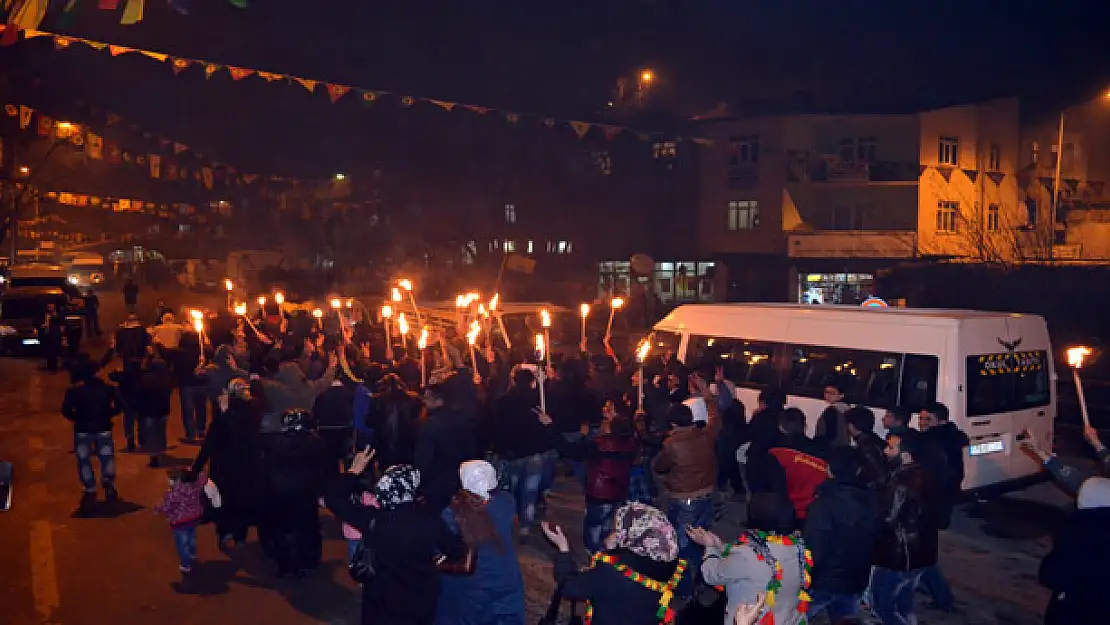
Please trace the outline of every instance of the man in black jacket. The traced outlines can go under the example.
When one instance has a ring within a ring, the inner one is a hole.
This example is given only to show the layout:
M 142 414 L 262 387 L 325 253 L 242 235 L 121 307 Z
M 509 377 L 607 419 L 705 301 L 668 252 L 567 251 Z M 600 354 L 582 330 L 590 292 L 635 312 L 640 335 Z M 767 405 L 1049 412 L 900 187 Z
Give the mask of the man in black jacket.
M 938 560 L 939 511 L 942 504 L 938 487 L 930 470 L 919 461 L 924 445 L 921 434 L 911 430 L 889 436 L 885 454 L 896 466 L 891 475 L 880 501 L 881 527 L 877 536 L 872 579 L 873 607 L 883 623 L 914 623 L 914 592 L 927 569 L 936 565 Z
M 935 402 L 924 407 L 919 415 L 919 424 L 924 438 L 938 456 L 942 453 L 945 470 L 939 483 L 942 506 L 940 510 L 940 529 L 946 529 L 950 526 L 953 509 L 961 494 L 962 482 L 965 475 L 964 458 L 970 443 L 969 437 L 950 421 L 948 408 L 943 404 Z M 922 584 L 933 598 L 933 608 L 948 612 L 954 611 L 954 598 L 950 586 L 938 566 L 927 569 L 922 579 Z
M 874 413 L 866 407 L 858 406 L 848 410 L 844 416 L 854 448 L 860 452 L 860 457 L 863 463 L 863 484 L 875 490 L 883 490 L 888 475 L 887 462 L 884 452 L 887 443 L 873 431 L 875 420 Z
M 873 548 L 879 526 L 878 494 L 868 487 L 863 457 L 857 449 L 834 446 L 828 457 L 830 479 L 818 486 L 815 498 L 809 507 L 804 532 L 805 543 L 812 553 L 813 561 L 811 594 L 813 599 L 807 616 L 811 619 L 826 609 L 830 622 L 835 623 L 856 615 L 860 598 L 869 581 Z
M 66 390 L 61 412 L 74 425 L 74 448 L 79 474 L 85 493 L 80 505 L 85 506 L 96 500 L 96 477 L 92 465 L 92 454 L 97 456 L 101 466 L 101 479 L 107 501 L 113 501 L 119 497 L 115 487 L 115 473 L 112 418 L 122 411 L 122 400 L 116 387 L 107 383 L 99 377 L 94 364 L 86 362 L 76 365 L 72 373 L 76 382 Z

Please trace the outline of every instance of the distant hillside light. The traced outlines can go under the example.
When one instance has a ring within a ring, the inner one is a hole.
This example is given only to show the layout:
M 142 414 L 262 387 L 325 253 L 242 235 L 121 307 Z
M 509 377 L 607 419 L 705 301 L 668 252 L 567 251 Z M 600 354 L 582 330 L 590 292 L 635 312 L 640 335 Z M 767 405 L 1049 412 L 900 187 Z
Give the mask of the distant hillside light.
M 654 74 L 652 70 L 648 69 L 641 72 L 640 77 L 641 82 L 647 84 L 653 82 L 654 78 Z
M 336 173 L 334 177 L 336 181 L 343 181 L 347 178 L 346 174 L 342 173 Z
M 18 171 L 21 175 L 26 176 L 30 175 L 31 171 L 31 169 L 27 166 L 20 166 Z

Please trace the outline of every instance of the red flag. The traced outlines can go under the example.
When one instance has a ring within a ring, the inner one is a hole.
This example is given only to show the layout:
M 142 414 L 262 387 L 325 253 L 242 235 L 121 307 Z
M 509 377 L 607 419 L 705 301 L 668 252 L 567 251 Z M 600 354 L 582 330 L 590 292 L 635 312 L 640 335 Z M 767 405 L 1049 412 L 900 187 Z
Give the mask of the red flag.
M 118 9 L 119 4 L 121 0 L 99 0 L 98 4 L 98 8 L 102 10 L 114 10 Z
M 235 67 L 229 66 L 228 70 L 232 78 L 237 81 L 247 77 L 254 73 L 254 70 L 246 68 Z
M 15 44 L 19 38 L 19 27 L 12 25 L 0 26 L 4 30 L 0 31 L 0 46 L 10 46 Z
M 329 97 L 332 103 L 336 102 L 350 91 L 351 87 L 350 86 L 328 83 L 326 86 Z
M 53 128 L 53 120 L 49 117 L 43 115 L 39 117 L 37 128 L 37 133 L 41 136 L 49 136 Z
M 190 61 L 186 59 L 174 58 L 171 62 L 172 67 L 175 74 L 177 74 L 189 67 Z

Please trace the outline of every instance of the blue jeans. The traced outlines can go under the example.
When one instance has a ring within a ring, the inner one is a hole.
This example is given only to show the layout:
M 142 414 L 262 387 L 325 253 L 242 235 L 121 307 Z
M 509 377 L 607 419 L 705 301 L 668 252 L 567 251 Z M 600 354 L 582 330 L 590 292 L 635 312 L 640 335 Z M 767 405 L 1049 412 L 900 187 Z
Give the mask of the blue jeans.
M 931 595 L 936 606 L 942 609 L 950 609 L 954 607 L 955 600 L 950 586 L 938 565 L 934 565 L 929 567 L 924 568 L 920 580 L 920 585 Z
M 686 532 L 686 527 L 707 528 L 712 518 L 713 508 L 711 495 L 696 499 L 671 500 L 667 508 L 667 517 L 675 529 L 679 550 L 679 557 L 686 560 L 687 564 L 686 572 L 677 589 L 676 594 L 681 597 L 686 597 L 690 596 L 694 579 L 694 573 L 699 568 L 704 548 L 690 540 Z
M 814 618 L 822 612 L 827 610 L 829 623 L 835 624 L 847 618 L 856 616 L 859 608 L 860 594 L 842 594 L 817 591 L 812 593 L 812 599 L 807 614 L 807 620 L 812 622 Z
M 92 434 L 74 432 L 74 448 L 80 480 L 86 493 L 95 493 L 97 489 L 96 477 L 92 463 L 93 454 L 98 458 L 101 468 L 101 480 L 105 489 L 113 488 L 115 479 L 114 448 L 113 436 L 111 431 Z
M 577 480 L 583 487 L 585 486 L 586 476 L 585 462 L 578 460 L 569 460 L 575 476 Z M 579 443 L 586 438 L 579 432 L 565 432 L 560 436 L 569 444 L 574 445 Z
M 360 539 L 346 539 L 347 549 L 348 563 L 352 563 L 355 553 L 360 542 Z
M 585 514 L 583 522 L 583 539 L 586 549 L 592 554 L 604 549 L 604 540 L 613 529 L 613 516 L 616 510 L 621 504 L 615 503 L 593 502 L 586 500 Z
M 557 452 L 553 451 L 543 453 L 543 462 L 542 477 L 540 487 L 540 493 L 547 493 L 553 486 L 555 481 L 558 456 Z
M 872 607 L 884 625 L 911 625 L 915 624 L 914 611 L 914 594 L 925 569 L 918 569 L 910 571 L 898 571 L 876 567 L 873 572 L 871 588 L 872 596 Z
M 179 395 L 182 419 L 186 438 L 193 439 L 204 435 L 207 423 L 207 405 L 208 395 L 207 388 L 203 386 L 184 386 L 179 389 Z
M 126 440 L 130 444 L 135 444 L 137 435 L 138 446 L 143 446 L 144 434 L 141 426 L 139 414 L 135 411 L 130 409 L 123 412 L 123 426 Z
M 175 547 L 180 561 L 180 566 L 187 569 L 192 568 L 195 561 L 197 549 L 196 525 L 180 528 L 176 528 L 172 530 Z
M 538 454 L 508 461 L 507 466 L 510 476 L 511 490 L 517 503 L 519 520 L 521 528 L 529 528 L 535 525 L 535 519 L 536 505 L 540 496 L 546 458 L 546 454 Z

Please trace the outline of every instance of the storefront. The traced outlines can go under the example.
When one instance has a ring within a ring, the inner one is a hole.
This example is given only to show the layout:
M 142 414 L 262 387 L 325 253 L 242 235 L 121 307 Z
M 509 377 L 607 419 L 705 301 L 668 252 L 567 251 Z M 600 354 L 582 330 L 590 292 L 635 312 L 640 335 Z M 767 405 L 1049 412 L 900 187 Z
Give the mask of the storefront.
M 714 287 L 713 280 L 716 263 L 711 261 L 658 261 L 654 263 L 652 275 L 633 275 L 630 261 L 606 261 L 599 264 L 598 298 L 605 298 L 615 294 L 625 295 L 633 292 L 633 279 L 639 288 L 645 290 L 650 286 L 651 291 L 665 304 L 695 303 L 709 303 L 714 301 Z
M 857 305 L 875 294 L 875 273 L 865 272 L 811 273 L 799 270 L 798 277 L 797 301 L 801 303 L 814 304 L 838 304 Z

